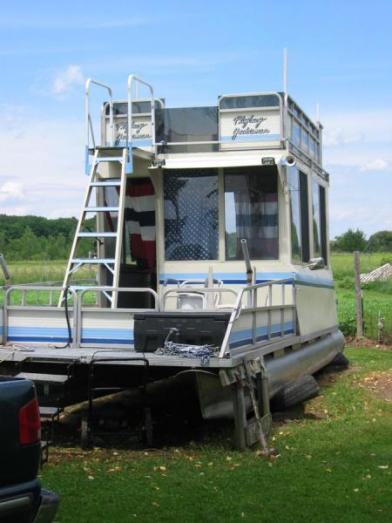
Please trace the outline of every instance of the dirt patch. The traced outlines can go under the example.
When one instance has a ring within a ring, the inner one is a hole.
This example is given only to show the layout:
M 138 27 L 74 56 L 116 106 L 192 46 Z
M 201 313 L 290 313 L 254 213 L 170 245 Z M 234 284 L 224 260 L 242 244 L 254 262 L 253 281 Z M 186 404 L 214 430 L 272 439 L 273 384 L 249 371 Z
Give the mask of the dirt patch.
M 392 369 L 384 371 L 373 372 L 369 374 L 358 383 L 359 386 L 366 389 L 370 391 L 378 398 L 388 402 L 392 402 Z

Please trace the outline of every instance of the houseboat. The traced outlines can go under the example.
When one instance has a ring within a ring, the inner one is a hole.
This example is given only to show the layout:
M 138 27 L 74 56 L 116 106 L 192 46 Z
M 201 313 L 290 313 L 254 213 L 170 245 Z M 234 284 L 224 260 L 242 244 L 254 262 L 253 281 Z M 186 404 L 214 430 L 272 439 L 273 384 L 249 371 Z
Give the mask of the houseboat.
M 94 393 L 140 386 L 174 376 L 197 391 L 202 416 L 206 419 L 226 417 L 234 419 L 235 446 L 242 448 L 266 437 L 270 426 L 270 400 L 327 365 L 343 350 L 344 340 L 337 324 L 336 302 L 328 242 L 328 200 L 329 174 L 322 167 L 322 125 L 312 121 L 286 92 L 231 93 L 219 96 L 215 105 L 199 107 L 167 107 L 165 99 L 156 97 L 151 85 L 133 75 L 128 76 L 126 99 L 113 99 L 111 87 L 91 79 L 86 82 L 85 146 L 87 186 L 63 285 L 9 285 L 4 288 L 0 336 L 0 369 L 36 380 L 43 407 L 57 406 L 55 399 L 63 390 L 62 404 L 88 398 L 92 407 Z M 101 115 L 92 114 L 91 94 L 102 95 Z M 40 297 L 36 304 L 31 302 L 31 295 Z M 94 281 L 83 281 L 87 273 Z

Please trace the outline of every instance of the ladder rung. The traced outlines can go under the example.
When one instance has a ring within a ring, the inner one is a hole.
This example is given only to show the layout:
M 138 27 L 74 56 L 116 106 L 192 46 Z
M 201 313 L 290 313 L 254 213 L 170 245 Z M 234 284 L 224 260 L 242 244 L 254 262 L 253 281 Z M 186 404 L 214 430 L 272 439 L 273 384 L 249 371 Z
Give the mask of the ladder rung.
M 116 237 L 118 233 L 114 232 L 81 232 L 78 235 L 78 237 L 101 238 L 110 237 Z
M 78 263 L 83 264 L 113 264 L 115 263 L 115 259 L 109 258 L 105 258 L 101 259 L 97 258 L 73 258 L 72 261 L 73 265 Z
M 117 212 L 119 211 L 119 207 L 108 207 L 102 206 L 104 207 L 87 207 L 83 210 L 86 212 Z
M 95 187 L 106 187 L 117 186 L 121 186 L 121 181 L 119 180 L 114 180 L 112 181 L 96 182 L 92 182 L 90 185 L 90 186 Z

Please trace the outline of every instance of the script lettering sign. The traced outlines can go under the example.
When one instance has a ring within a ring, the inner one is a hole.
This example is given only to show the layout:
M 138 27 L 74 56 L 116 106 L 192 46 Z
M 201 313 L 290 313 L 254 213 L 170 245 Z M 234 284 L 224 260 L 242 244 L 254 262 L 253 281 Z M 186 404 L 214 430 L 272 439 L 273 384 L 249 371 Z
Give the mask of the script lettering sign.
M 266 147 L 271 142 L 279 142 L 281 133 L 280 111 L 267 109 L 258 111 L 254 109 L 245 109 L 237 111 L 220 111 L 220 132 L 221 148 L 225 149 L 254 148 L 260 146 Z

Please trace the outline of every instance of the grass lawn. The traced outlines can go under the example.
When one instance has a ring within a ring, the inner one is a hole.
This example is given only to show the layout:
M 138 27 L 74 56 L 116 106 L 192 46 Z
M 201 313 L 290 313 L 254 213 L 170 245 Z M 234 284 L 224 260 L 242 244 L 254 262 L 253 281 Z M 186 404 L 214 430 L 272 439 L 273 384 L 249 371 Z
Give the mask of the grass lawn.
M 367 349 L 348 349 L 346 353 L 352 364 L 351 369 L 339 374 L 322 376 L 322 394 L 306 404 L 304 414 L 296 418 L 275 423 L 271 441 L 281 455 L 271 463 L 258 456 L 255 449 L 241 453 L 231 450 L 227 440 L 214 437 L 204 446 L 189 443 L 186 447 L 140 452 L 133 451 L 95 450 L 87 452 L 75 449 L 53 449 L 50 458 L 42 473 L 43 484 L 61 494 L 61 507 L 56 522 L 128 522 L 132 521 L 195 522 L 247 521 L 285 523 L 304 522 L 390 522 L 392 507 L 392 403 L 376 398 L 371 391 L 360 385 L 369 373 L 392 369 L 392 352 Z
M 353 254 L 334 254 L 331 259 L 336 289 L 338 304 L 338 317 L 340 326 L 345 335 L 350 336 L 355 335 L 356 326 L 353 259 Z M 392 281 L 368 284 L 363 286 L 364 313 L 365 327 L 365 335 L 370 338 L 377 339 L 377 326 L 379 318 L 379 314 L 384 317 L 385 323 L 385 337 L 386 341 L 392 343 Z M 392 253 L 370 253 L 361 255 L 361 272 L 366 273 L 388 262 L 392 264 Z

